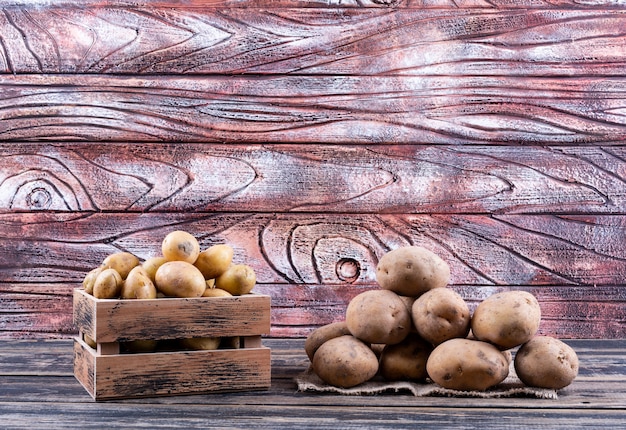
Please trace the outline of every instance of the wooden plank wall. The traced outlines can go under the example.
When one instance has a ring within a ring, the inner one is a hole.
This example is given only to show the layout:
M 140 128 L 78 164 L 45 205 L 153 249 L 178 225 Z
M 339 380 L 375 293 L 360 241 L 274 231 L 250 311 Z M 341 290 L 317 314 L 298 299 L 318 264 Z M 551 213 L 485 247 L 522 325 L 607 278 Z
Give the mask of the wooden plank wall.
M 109 253 L 124 249 L 145 258 L 159 252 L 160 240 L 172 229 L 185 229 L 198 237 L 203 247 L 224 241 L 236 247 L 235 259 L 252 264 L 258 275 L 257 291 L 273 296 L 272 337 L 305 336 L 313 327 L 343 318 L 346 302 L 359 292 L 375 287 L 376 259 L 394 247 L 411 244 L 425 245 L 448 261 L 452 269 L 451 286 L 473 305 L 496 291 L 528 289 L 539 298 L 544 313 L 541 332 L 565 338 L 625 338 L 626 286 L 626 9 L 619 0 L 348 0 L 106 1 L 0 0 L 0 338 L 49 338 L 73 336 L 71 290 Z

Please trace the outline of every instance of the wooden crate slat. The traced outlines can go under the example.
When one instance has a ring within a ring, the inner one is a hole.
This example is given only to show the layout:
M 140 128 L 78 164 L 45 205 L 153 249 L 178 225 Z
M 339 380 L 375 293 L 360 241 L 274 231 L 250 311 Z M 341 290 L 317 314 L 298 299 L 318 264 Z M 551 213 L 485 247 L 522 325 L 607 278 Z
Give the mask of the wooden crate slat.
M 196 337 L 250 336 L 268 334 L 270 330 L 270 297 L 253 294 L 249 295 L 224 298 L 171 298 L 136 300 L 96 299 L 79 288 L 74 290 L 74 323 L 78 329 L 100 343 L 134 340 L 161 339 L 178 339 Z

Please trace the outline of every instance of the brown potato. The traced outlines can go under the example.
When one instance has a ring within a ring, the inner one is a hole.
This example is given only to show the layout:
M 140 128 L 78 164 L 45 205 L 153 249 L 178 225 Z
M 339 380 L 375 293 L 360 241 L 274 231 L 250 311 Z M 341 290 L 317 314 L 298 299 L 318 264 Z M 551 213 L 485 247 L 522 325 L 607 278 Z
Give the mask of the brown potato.
M 157 296 L 157 291 L 155 286 L 143 266 L 140 265 L 133 268 L 123 282 L 120 295 L 122 299 L 155 299 Z
M 416 334 L 410 334 L 403 341 L 398 344 L 392 345 L 386 345 L 383 350 L 379 362 L 379 372 L 382 377 L 390 381 L 421 381 L 425 380 L 427 376 L 426 365 L 428 358 L 433 348 L 430 343 L 421 338 Z
M 471 314 L 468 306 L 464 299 L 456 292 L 447 288 L 438 288 L 428 291 L 415 300 L 412 309 L 412 319 L 417 332 L 422 338 L 434 345 L 437 345 L 447 340 L 454 338 L 464 338 L 468 335 L 470 328 Z
M 232 247 L 226 244 L 216 244 L 200 252 L 194 264 L 203 274 L 206 280 L 216 278 L 225 272 L 230 266 L 232 262 L 234 251 Z
M 191 264 L 195 262 L 200 252 L 200 247 L 196 238 L 188 232 L 179 230 L 168 233 L 162 242 L 162 255 L 169 261 L 184 261 Z
M 111 268 L 116 270 L 123 279 L 125 279 L 132 268 L 136 267 L 139 263 L 139 259 L 134 255 L 128 252 L 120 252 L 109 255 L 105 258 L 102 264 L 105 268 Z
M 476 339 L 492 343 L 502 349 L 509 349 L 520 345 L 531 339 L 538 330 L 541 318 L 541 311 L 537 299 L 530 293 L 523 291 L 508 291 L 495 294 L 482 301 L 475 310 L 471 322 L 472 333 Z
M 307 355 L 312 362 L 315 353 L 322 344 L 331 339 L 337 337 L 351 334 L 345 321 L 341 321 L 324 325 L 312 331 L 306 338 L 304 348 Z
M 446 286 L 450 277 L 450 269 L 447 263 L 436 254 L 422 247 L 416 246 L 406 246 L 390 251 L 381 257 L 376 268 L 376 278 L 381 288 L 393 291 L 402 296 L 417 297 L 423 293 L 432 289 Z
M 352 335 L 368 343 L 377 344 L 393 344 L 401 342 L 411 331 L 412 324 L 410 314 L 404 301 L 393 291 L 385 290 L 368 290 L 357 295 L 349 303 L 346 310 L 346 324 Z
M 250 266 L 243 264 L 236 264 L 230 266 L 227 270 L 215 279 L 215 288 L 219 288 L 227 291 L 235 296 L 245 295 L 252 291 L 256 283 L 256 275 L 254 271 Z
M 559 339 L 547 336 L 537 336 L 521 346 L 515 355 L 514 366 L 519 379 L 526 385 L 535 387 L 555 389 L 561 389 L 571 384 L 578 374 L 579 362 L 576 352 L 568 345 Z
M 168 261 L 158 268 L 155 276 L 156 286 L 158 290 L 167 296 L 180 297 L 200 297 L 206 291 L 206 282 L 200 271 L 190 263 L 182 261 Z
M 375 376 L 378 370 L 378 359 L 371 349 L 361 341 L 350 335 L 343 335 L 329 340 L 320 346 L 315 353 L 312 364 L 314 372 L 324 381 L 333 386 L 345 388 L 353 387 L 369 380 Z
M 496 385 L 501 382 L 508 376 L 509 364 L 503 353 L 493 345 L 488 343 L 474 340 L 455 338 L 444 342 L 435 347 L 427 360 L 427 373 L 433 381 L 444 388 L 467 391 L 477 390 L 481 391 Z
M 100 299 L 110 299 L 119 297 L 121 290 L 123 279 L 115 269 L 109 268 L 103 270 L 97 277 L 94 283 L 93 290 L 93 297 Z

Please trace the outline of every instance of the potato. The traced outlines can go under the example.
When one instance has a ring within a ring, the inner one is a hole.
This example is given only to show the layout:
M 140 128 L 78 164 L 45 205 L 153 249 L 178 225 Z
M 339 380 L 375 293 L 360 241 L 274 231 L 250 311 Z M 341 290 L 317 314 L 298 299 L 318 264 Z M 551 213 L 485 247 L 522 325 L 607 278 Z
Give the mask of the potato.
M 493 345 L 485 342 L 466 339 L 455 338 L 446 341 L 436 346 L 429 356 L 426 367 L 429 377 L 436 383 L 444 388 L 467 391 L 477 390 L 481 391 L 496 385 L 501 382 L 508 376 L 509 368 L 508 362 L 500 350 Z
M 139 263 L 139 259 L 134 255 L 128 252 L 119 252 L 110 255 L 106 257 L 103 261 L 102 265 L 106 268 L 111 268 L 116 270 L 123 279 L 125 279 L 132 268 L 136 267 Z
M 144 261 L 141 265 L 144 269 L 150 278 L 153 283 L 155 282 L 155 278 L 156 272 L 161 265 L 168 261 L 165 257 L 158 256 L 156 257 L 152 257 Z
M 232 297 L 233 295 L 227 291 L 219 288 L 206 288 L 203 294 L 202 293 L 202 297 Z
M 410 314 L 404 301 L 393 291 L 376 289 L 363 292 L 354 297 L 347 306 L 346 313 L 346 324 L 352 335 L 368 343 L 393 344 L 401 342 L 411 331 L 412 324 Z
M 220 342 L 219 349 L 240 349 L 241 347 L 241 338 L 238 336 L 233 336 L 229 337 L 222 337 Z
M 83 280 L 82 285 L 86 293 L 93 294 L 93 288 L 95 281 L 97 277 L 105 268 L 104 266 L 100 266 L 93 269 L 87 273 Z
M 157 296 L 157 291 L 155 286 L 143 266 L 140 265 L 133 268 L 123 282 L 120 295 L 122 299 L 155 299 Z
M 333 386 L 345 388 L 353 387 L 369 380 L 375 376 L 378 370 L 378 359 L 371 349 L 361 341 L 350 335 L 343 335 L 329 340 L 320 346 L 315 353 L 312 364 L 314 372 L 324 381 Z
M 454 338 L 464 338 L 468 335 L 470 328 L 471 314 L 468 306 L 464 299 L 456 292 L 447 288 L 437 288 L 428 291 L 417 298 L 413 304 L 412 311 L 412 319 L 417 332 L 422 338 L 434 345 L 437 345 L 447 340 Z
M 216 244 L 200 252 L 194 264 L 203 274 L 206 279 L 216 278 L 225 272 L 230 266 L 232 262 L 234 251 L 232 247 L 226 244 Z
M 188 232 L 179 230 L 168 233 L 162 241 L 162 256 L 169 261 L 184 261 L 191 264 L 195 262 L 200 252 L 200 247 L 196 238 Z
M 578 374 L 579 362 L 577 355 L 571 347 L 560 340 L 549 336 L 537 336 L 521 346 L 515 355 L 514 366 L 519 379 L 526 385 L 535 387 L 555 389 L 560 389 L 570 385 Z
M 250 293 L 256 284 L 256 275 L 254 271 L 250 266 L 243 264 L 236 264 L 230 266 L 227 270 L 215 279 L 215 288 L 219 288 L 227 291 L 233 295 L 236 296 L 244 295 Z
M 181 339 L 181 345 L 186 348 L 194 350 L 215 350 L 219 348 L 220 343 L 221 339 L 218 337 L 199 337 L 193 338 Z
M 122 342 L 122 347 L 126 352 L 133 353 L 147 353 L 154 352 L 157 348 L 158 344 L 158 340 L 151 340 L 134 340 L 130 341 Z
M 168 261 L 159 267 L 155 275 L 156 286 L 158 290 L 167 296 L 182 297 L 200 297 L 206 291 L 206 282 L 201 272 L 194 266 L 190 263 L 182 261 Z
M 541 318 L 541 311 L 537 299 L 530 293 L 523 291 L 508 291 L 495 294 L 482 301 L 475 309 L 471 324 L 472 333 L 476 339 L 492 343 L 502 349 L 509 349 L 520 345 L 531 339 L 538 330 Z
M 447 263 L 437 255 L 423 247 L 415 246 L 405 246 L 388 252 L 381 257 L 376 268 L 376 279 L 381 288 L 393 291 L 400 295 L 412 297 L 417 297 L 423 293 L 432 289 L 446 286 L 450 277 L 450 269 Z
M 94 283 L 93 290 L 93 297 L 100 299 L 110 299 L 119 297 L 123 281 L 122 277 L 115 269 L 107 268 L 102 271 L 97 277 Z
M 427 376 L 426 365 L 428 358 L 433 348 L 430 343 L 423 339 L 419 335 L 412 333 L 399 344 L 391 345 L 386 345 L 382 351 L 379 361 L 379 372 L 382 377 L 390 381 L 421 381 L 425 380 Z
M 345 321 L 341 321 L 324 325 L 312 331 L 307 337 L 305 341 L 304 348 L 308 358 L 312 361 L 315 353 L 322 344 L 331 339 L 337 337 L 351 334 Z

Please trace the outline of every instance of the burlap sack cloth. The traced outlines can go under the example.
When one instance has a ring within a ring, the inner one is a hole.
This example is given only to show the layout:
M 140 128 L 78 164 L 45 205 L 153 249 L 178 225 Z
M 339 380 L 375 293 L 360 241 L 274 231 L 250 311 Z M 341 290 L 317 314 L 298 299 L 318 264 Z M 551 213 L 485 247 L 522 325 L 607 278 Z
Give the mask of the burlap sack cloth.
M 460 391 L 443 388 L 429 381 L 424 383 L 402 382 L 389 382 L 376 378 L 358 386 L 346 389 L 332 386 L 325 383 L 313 372 L 311 367 L 296 378 L 299 392 L 309 392 L 330 393 L 346 395 L 373 395 L 385 393 L 411 393 L 417 397 L 431 396 L 491 398 L 516 397 L 524 397 L 546 399 L 558 399 L 556 390 L 530 387 L 525 386 L 516 375 L 513 365 L 511 363 L 509 375 L 502 383 L 485 391 Z

